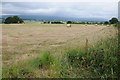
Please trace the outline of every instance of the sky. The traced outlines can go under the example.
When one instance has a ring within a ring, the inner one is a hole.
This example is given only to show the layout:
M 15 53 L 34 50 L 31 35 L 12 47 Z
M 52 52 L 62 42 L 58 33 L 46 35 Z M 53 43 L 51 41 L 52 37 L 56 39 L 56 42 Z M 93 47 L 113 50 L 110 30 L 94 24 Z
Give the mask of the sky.
M 53 2 L 55 1 L 51 2 L 34 2 L 36 1 L 32 2 L 8 2 L 5 0 L 7 2 L 2 2 L 2 4 L 1 3 L 0 8 L 1 6 L 2 5 L 2 15 L 36 15 L 51 16 L 64 17 L 68 17 L 85 18 L 100 18 L 109 19 L 113 17 L 118 17 L 118 2 L 106 2 L 108 1 L 104 2 L 88 2 L 90 1 L 86 2 Z
M 4 2 L 118 2 L 120 0 L 1 0 Z
M 118 11 L 118 18 L 120 22 L 120 2 L 119 0 Z

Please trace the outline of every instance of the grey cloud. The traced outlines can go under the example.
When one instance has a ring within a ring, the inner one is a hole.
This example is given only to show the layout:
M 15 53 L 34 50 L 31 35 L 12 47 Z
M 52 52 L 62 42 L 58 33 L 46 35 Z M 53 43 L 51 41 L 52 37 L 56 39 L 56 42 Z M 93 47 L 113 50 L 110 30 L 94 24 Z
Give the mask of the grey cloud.
M 3 10 L 3 14 L 15 14 L 26 15 L 24 14 L 33 15 L 31 14 L 40 15 L 56 16 L 67 17 L 101 17 L 110 18 L 112 16 L 117 16 L 117 3 L 98 3 L 82 2 L 76 3 L 78 2 L 67 2 L 61 3 L 63 2 L 58 3 L 52 2 L 4 2 L 2 5 Z

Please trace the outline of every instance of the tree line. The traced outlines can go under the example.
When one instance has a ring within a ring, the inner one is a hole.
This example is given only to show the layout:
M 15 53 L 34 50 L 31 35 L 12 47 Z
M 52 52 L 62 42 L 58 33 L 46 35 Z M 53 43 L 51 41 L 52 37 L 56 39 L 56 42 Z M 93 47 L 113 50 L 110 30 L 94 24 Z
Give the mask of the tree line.
M 113 18 L 108 21 L 97 23 L 99 22 L 77 22 L 71 21 L 67 21 L 67 24 L 114 24 L 119 22 L 117 18 Z M 4 18 L 2 22 L 6 24 L 10 24 L 17 23 L 17 24 L 24 23 L 23 19 L 19 18 L 21 17 L 15 16 L 11 16 L 13 17 L 7 17 L 5 20 Z M 50 24 L 63 24 L 61 22 L 57 21 L 53 22 Z

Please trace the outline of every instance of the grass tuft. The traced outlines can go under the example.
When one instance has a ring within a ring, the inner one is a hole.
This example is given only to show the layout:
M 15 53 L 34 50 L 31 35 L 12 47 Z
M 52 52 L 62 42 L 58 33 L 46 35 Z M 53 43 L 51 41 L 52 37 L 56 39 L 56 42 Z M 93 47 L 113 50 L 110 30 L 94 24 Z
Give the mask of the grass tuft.
M 49 52 L 45 52 L 44 54 L 43 52 L 43 55 L 39 57 L 35 58 L 33 60 L 32 59 L 30 64 L 35 68 L 40 68 L 49 67 L 51 67 L 49 66 L 53 64 L 55 59 L 54 56 L 52 56 Z

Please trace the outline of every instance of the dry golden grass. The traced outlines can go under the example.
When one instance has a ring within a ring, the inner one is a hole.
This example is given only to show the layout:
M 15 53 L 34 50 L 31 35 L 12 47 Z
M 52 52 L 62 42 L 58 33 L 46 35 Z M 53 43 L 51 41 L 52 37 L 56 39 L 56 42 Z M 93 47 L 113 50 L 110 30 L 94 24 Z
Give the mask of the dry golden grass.
M 2 32 L 3 38 L 2 36 L 3 44 L 3 61 L 5 64 L 9 63 L 13 61 L 17 61 L 26 59 L 30 57 L 34 57 L 41 53 L 41 52 L 45 50 L 49 50 L 53 51 L 58 50 L 58 52 L 56 54 L 60 53 L 59 51 L 63 51 L 61 50 L 66 49 L 69 47 L 78 46 L 84 46 L 86 41 L 86 37 L 88 40 L 88 44 L 93 44 L 103 39 L 110 37 L 114 37 L 115 34 L 116 36 L 117 29 L 111 26 L 109 27 L 102 25 L 88 25 L 76 24 L 72 24 L 72 26 L 71 28 L 67 28 L 64 24 L 3 24 L 2 26 L 3 34 Z M 34 54 L 37 53 L 39 54 Z

